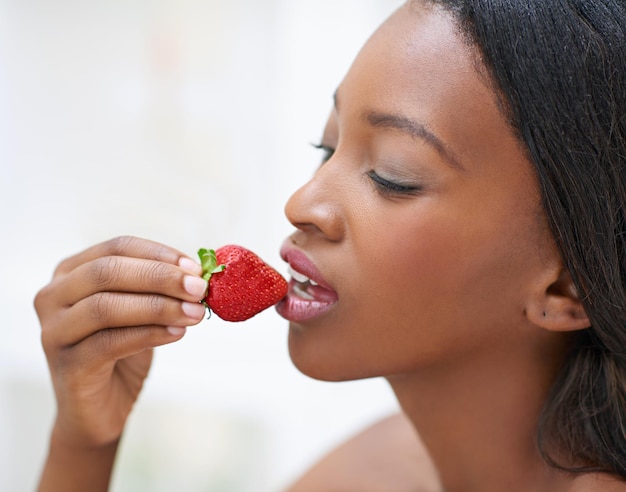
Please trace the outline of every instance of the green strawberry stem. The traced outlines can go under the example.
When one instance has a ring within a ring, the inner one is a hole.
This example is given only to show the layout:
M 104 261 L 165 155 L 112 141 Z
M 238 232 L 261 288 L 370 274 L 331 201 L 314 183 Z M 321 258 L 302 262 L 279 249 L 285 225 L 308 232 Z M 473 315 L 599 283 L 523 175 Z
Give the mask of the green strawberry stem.
M 204 248 L 200 248 L 198 252 L 203 272 L 202 273 L 202 278 L 209 281 L 212 275 L 219 272 L 223 271 L 226 267 L 224 264 L 218 265 L 215 250 L 211 249 L 208 250 Z
M 202 278 L 209 282 L 211 276 L 215 273 L 222 272 L 227 266 L 223 264 L 218 265 L 215 250 L 202 248 L 198 250 L 198 256 L 199 256 L 202 268 Z M 209 307 L 205 296 L 205 298 L 202 302 L 210 313 L 211 311 Z M 208 295 L 208 289 L 207 291 L 207 297 Z

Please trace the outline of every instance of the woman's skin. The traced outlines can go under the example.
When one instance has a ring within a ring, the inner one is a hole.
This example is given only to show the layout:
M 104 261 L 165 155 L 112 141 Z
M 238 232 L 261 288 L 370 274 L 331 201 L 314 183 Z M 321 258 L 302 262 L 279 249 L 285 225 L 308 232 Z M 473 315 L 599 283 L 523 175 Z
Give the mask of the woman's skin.
M 199 323 L 204 318 L 204 308 L 198 303 L 206 289 L 206 282 L 200 278 L 201 267 L 182 253 L 166 246 L 141 239 L 121 237 L 95 246 L 62 262 L 55 271 L 52 282 L 37 294 L 35 305 L 42 327 L 42 342 L 47 358 L 57 402 L 57 413 L 52 432 L 48 457 L 40 481 L 39 491 L 107 491 L 117 446 L 127 418 L 149 371 L 153 348 L 183 338 L 185 327 Z
M 406 415 L 376 425 L 323 460 L 291 490 L 368 490 L 361 487 L 363 478 L 371 490 L 433 490 L 435 472 L 412 428 L 418 429 L 447 491 L 626 491 L 625 485 L 607 476 L 583 475 L 580 479 L 550 468 L 540 458 L 534 441 L 541 404 L 562 362 L 570 333 L 590 325 L 565 271 L 542 212 L 538 187 L 530 164 L 508 125 L 500 104 L 475 51 L 457 32 L 451 15 L 418 2 L 406 3 L 371 37 L 336 92 L 335 104 L 321 143 L 332 155 L 286 205 L 286 214 L 297 230 L 285 242 L 282 252 L 293 268 L 322 284 L 314 287 L 292 281 L 289 297 L 277 309 L 290 323 L 289 346 L 293 362 L 305 375 L 333 381 L 386 376 Z M 99 245 L 62 262 L 52 281 L 35 299 L 42 326 L 42 338 L 59 406 L 39 491 L 106 490 L 122 428 L 150 367 L 152 348 L 175 341 L 184 335 L 183 327 L 199 323 L 204 311 L 198 304 L 207 284 L 200 279 L 198 264 L 172 248 L 135 238 L 122 238 Z M 382 470 L 370 465 L 373 447 L 403 458 L 381 461 Z M 373 477 L 399 477 L 388 489 L 376 488 Z
M 538 187 L 531 165 L 512 132 L 475 51 L 458 35 L 449 13 L 412 3 L 405 5 L 380 28 L 364 48 L 339 88 L 321 144 L 333 154 L 319 169 L 311 181 L 293 195 L 286 207 L 288 219 L 298 228 L 283 248 L 288 258 L 302 251 L 321 274 L 313 279 L 336 291 L 338 302 L 319 316 L 302 321 L 282 304 L 278 310 L 291 319 L 289 341 L 292 360 L 301 371 L 313 377 L 332 381 L 386 376 L 403 409 L 421 435 L 448 491 L 558 491 L 572 488 L 572 477 L 547 467 L 538 454 L 534 438 L 541 407 L 564 356 L 570 332 L 590 326 L 554 244 L 541 208 Z M 386 187 L 381 178 L 403 186 Z
M 399 413 L 376 422 L 323 457 L 289 488 L 288 492 L 354 491 L 365 492 L 442 492 L 436 471 L 427 452 L 405 414 Z

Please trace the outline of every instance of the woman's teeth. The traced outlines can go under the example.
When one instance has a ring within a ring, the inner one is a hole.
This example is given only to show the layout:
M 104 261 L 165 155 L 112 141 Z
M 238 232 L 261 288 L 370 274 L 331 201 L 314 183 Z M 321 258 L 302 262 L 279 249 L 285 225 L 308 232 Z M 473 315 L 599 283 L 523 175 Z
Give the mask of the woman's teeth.
M 297 282 L 301 284 L 304 284 L 309 283 L 309 284 L 314 286 L 318 285 L 317 283 L 313 281 L 303 274 L 294 270 L 290 267 L 288 267 L 288 272 L 291 277 Z
M 314 298 L 311 294 L 306 291 L 306 285 L 304 284 L 298 283 L 293 286 L 293 291 L 296 295 L 302 299 L 310 301 L 314 300 Z

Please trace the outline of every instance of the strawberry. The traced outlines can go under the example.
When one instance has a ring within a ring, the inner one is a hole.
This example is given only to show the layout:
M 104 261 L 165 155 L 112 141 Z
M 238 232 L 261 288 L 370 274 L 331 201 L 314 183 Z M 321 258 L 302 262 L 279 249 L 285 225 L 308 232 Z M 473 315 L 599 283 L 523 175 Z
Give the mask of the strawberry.
M 228 245 L 215 250 L 202 249 L 198 251 L 203 269 L 203 278 L 208 281 L 208 292 L 203 302 L 207 307 L 221 318 L 227 321 L 243 321 L 274 305 L 286 295 L 288 287 L 286 280 L 275 270 L 252 252 L 240 246 Z

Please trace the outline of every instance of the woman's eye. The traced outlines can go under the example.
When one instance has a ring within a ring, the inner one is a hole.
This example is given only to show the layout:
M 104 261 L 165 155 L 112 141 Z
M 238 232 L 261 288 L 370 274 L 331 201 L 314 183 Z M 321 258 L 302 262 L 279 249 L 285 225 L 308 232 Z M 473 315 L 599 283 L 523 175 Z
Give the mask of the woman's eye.
M 419 195 L 424 189 L 420 186 L 404 184 L 391 181 L 382 177 L 374 171 L 372 170 L 367 172 L 367 176 L 372 180 L 380 192 L 385 195 Z
M 312 144 L 314 148 L 315 148 L 322 151 L 323 152 L 322 163 L 324 163 L 328 161 L 333 155 L 335 151 L 335 149 L 326 145 L 322 143 L 318 143 L 320 144 Z

